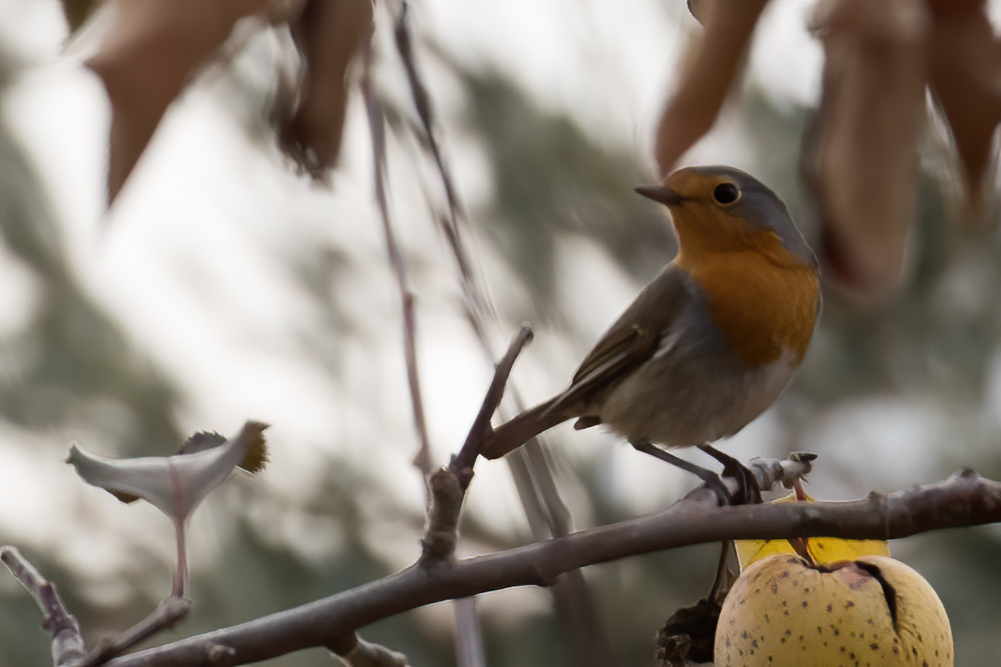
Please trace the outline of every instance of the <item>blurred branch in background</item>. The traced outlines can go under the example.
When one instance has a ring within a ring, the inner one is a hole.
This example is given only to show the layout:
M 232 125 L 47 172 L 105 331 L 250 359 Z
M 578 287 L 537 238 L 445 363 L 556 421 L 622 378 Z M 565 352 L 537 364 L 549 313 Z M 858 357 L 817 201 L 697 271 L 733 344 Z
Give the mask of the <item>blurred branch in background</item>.
M 386 173 L 385 120 L 382 108 L 373 92 L 371 77 L 371 47 L 367 47 L 363 75 L 361 84 L 371 133 L 374 175 L 374 194 L 382 223 L 390 266 L 400 293 L 402 314 L 404 355 L 415 427 L 418 443 L 418 450 L 414 457 L 414 463 L 425 479 L 430 475 L 433 467 L 417 358 L 414 295 L 409 285 L 406 266 L 393 227 L 387 198 Z
M 486 354 L 493 357 L 489 331 L 496 330 L 497 312 L 473 269 L 470 250 L 459 225 L 465 223 L 464 209 L 458 198 L 451 173 L 436 137 L 434 108 L 416 61 L 408 18 L 408 4 L 400 1 L 394 11 L 394 34 L 396 47 L 404 66 L 412 100 L 423 130 L 426 150 L 430 152 L 443 187 L 448 209 L 435 215 L 456 262 L 466 316 Z M 575 571 L 567 573 L 552 589 L 556 613 L 563 625 L 575 664 L 583 666 L 609 667 L 618 663 L 596 612 L 593 600 L 582 574 Z M 511 459 L 512 470 L 522 503 L 537 538 L 565 536 L 569 530 L 569 512 L 558 492 L 551 468 L 543 456 L 539 443 L 534 441 Z M 531 331 L 523 328 L 509 349 L 508 357 L 512 363 L 520 348 L 530 340 Z M 473 461 L 462 456 L 473 444 L 468 439 L 454 464 L 472 466 Z M 481 417 L 492 415 L 494 410 L 480 412 L 470 434 L 473 439 L 480 436 L 477 425 Z M 495 380 L 511 367 L 501 364 Z

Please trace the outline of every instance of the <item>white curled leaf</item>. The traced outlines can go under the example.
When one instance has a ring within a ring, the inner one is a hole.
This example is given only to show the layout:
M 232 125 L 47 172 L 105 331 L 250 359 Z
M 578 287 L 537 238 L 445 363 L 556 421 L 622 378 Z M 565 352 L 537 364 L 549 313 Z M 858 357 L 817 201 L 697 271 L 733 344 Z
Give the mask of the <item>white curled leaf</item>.
M 222 441 L 216 446 L 190 453 L 183 453 L 166 457 L 146 457 L 123 459 L 113 459 L 91 454 L 73 444 L 67 461 L 74 466 L 82 479 L 89 484 L 105 489 L 126 503 L 141 497 L 175 520 L 183 521 L 211 491 L 227 479 L 235 467 L 248 458 L 264 458 L 263 452 L 265 448 L 263 432 L 268 425 L 248 420 L 236 437 Z

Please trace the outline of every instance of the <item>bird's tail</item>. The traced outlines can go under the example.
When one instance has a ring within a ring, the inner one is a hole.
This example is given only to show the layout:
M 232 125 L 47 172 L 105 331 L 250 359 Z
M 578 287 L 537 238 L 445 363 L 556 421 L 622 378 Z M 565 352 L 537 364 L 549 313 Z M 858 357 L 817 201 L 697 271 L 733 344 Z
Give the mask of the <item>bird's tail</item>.
M 573 416 L 564 414 L 565 410 L 553 409 L 554 399 L 527 410 L 500 426 L 487 436 L 482 446 L 481 453 L 486 459 L 494 459 L 499 458 L 520 446 L 533 437 L 534 437 Z

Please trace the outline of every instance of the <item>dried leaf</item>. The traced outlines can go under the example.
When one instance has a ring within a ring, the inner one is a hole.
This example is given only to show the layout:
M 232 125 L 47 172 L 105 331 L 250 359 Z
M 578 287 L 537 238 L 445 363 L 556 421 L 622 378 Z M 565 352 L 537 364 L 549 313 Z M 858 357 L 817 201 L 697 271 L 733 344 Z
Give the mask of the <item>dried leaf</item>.
M 822 228 L 821 258 L 833 287 L 861 302 L 875 303 L 889 296 L 903 283 L 906 242 L 914 211 L 917 162 L 916 146 L 924 107 L 925 57 L 930 18 L 923 0 L 832 0 L 819 4 L 813 23 L 822 40 L 826 54 L 821 105 L 807 141 L 803 166 L 820 208 Z
M 62 4 L 64 15 L 66 19 L 70 34 L 74 34 L 93 13 L 97 7 L 101 4 L 101 0 L 62 0 Z
M 268 454 L 263 432 L 259 432 L 248 442 L 245 456 L 237 466 L 251 473 L 256 473 L 263 469 L 268 461 Z M 218 447 L 227 443 L 227 439 L 219 433 L 213 432 L 198 432 L 187 439 L 178 450 L 178 454 L 190 454 Z
M 104 82 L 112 108 L 108 181 L 109 203 L 114 200 L 148 143 L 165 111 L 198 69 L 228 37 L 235 22 L 240 18 L 264 9 L 266 0 L 223 0 L 212 2 L 197 0 L 113 0 L 114 21 L 98 53 L 86 63 Z
M 187 439 L 178 450 L 177 454 L 190 454 L 218 447 L 226 442 L 226 438 L 220 434 L 215 432 L 197 432 Z
M 292 33 L 303 58 L 305 70 L 294 111 L 287 120 L 278 118 L 284 125 L 278 130 L 282 150 L 292 158 L 303 171 L 318 179 L 324 177 L 336 162 L 339 153 L 348 95 L 346 75 L 355 54 L 369 42 L 372 31 L 373 12 L 371 0 L 310 0 L 292 26 Z
M 656 659 L 659 667 L 672 667 L 712 661 L 714 641 L 721 606 L 718 600 L 702 599 L 697 604 L 690 607 L 681 608 L 670 617 L 658 633 Z
M 714 2 L 714 0 L 687 0 L 686 4 L 692 16 L 704 26 L 707 12 L 706 8 Z
M 994 146 L 995 131 L 1001 119 L 1001 48 L 983 6 L 978 3 L 966 3 L 957 6 L 944 5 L 934 10 L 930 44 L 928 77 L 938 106 L 947 123 L 961 166 L 959 170 L 968 214 L 964 219 L 983 224 L 989 222 L 984 210 L 993 188 L 993 173 L 997 159 Z
M 144 499 L 178 522 L 183 522 L 207 495 L 229 477 L 234 468 L 247 457 L 249 450 L 264 448 L 263 432 L 267 425 L 249 420 L 237 436 L 218 445 L 201 451 L 165 457 L 148 457 L 125 459 L 112 459 L 87 453 L 73 444 L 68 459 L 86 483 L 103 488 L 122 500 L 140 498 Z
M 933 14 L 937 15 L 954 12 L 963 13 L 976 10 L 985 6 L 986 0 L 926 0 L 928 6 Z
M 662 178 L 671 172 L 679 158 L 700 138 L 710 130 L 740 70 L 751 35 L 767 0 L 741 0 L 737 2 L 728 2 L 721 0 L 701 0 L 690 7 L 705 27 L 705 33 L 691 44 L 677 88 L 668 101 L 658 125 L 655 150 L 655 156 Z

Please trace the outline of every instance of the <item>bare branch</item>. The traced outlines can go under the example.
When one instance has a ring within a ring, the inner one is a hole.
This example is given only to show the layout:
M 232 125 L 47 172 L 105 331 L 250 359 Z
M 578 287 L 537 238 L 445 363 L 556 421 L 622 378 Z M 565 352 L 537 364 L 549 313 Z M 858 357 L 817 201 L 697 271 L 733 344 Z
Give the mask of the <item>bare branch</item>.
M 465 489 L 471 476 L 471 468 L 458 472 L 450 468 L 441 468 L 428 478 L 429 502 L 427 516 L 427 526 L 421 541 L 422 551 L 420 565 L 424 567 L 432 567 L 439 561 L 451 559 L 454 554 L 458 539 L 458 526 Z
M 394 36 L 396 44 L 423 132 L 423 143 L 431 154 L 441 181 L 447 204 L 447 212 L 435 216 L 456 261 L 466 314 L 485 351 L 492 356 L 487 336 L 486 317 L 495 313 L 484 291 L 477 282 L 475 273 L 462 235 L 460 225 L 463 209 L 457 193 L 451 173 L 446 163 L 435 132 L 435 119 L 433 105 L 417 66 L 408 17 L 408 6 L 406 0 L 399 0 L 396 4 L 394 20 Z
M 112 658 L 120 655 L 145 640 L 163 630 L 171 628 L 186 617 L 190 609 L 191 601 L 185 597 L 173 596 L 163 599 L 152 613 L 111 641 L 102 641 L 78 667 L 97 667 L 106 663 Z M 219 655 L 219 648 L 214 648 L 215 653 Z M 209 653 L 214 650 L 210 646 Z M 228 652 L 223 653 L 228 656 Z
M 58 594 L 55 585 L 44 578 L 38 570 L 28 562 L 16 548 L 8 546 L 0 547 L 0 562 L 4 563 L 37 603 L 44 616 L 42 626 L 50 632 L 52 640 L 51 650 L 54 666 L 61 667 L 77 664 L 85 655 L 85 647 L 78 622 L 73 615 L 69 613 Z
M 471 469 L 479 453 L 484 435 L 488 432 L 490 420 L 503 397 L 505 387 L 514 363 L 518 356 L 534 335 L 529 326 L 522 326 L 513 339 L 505 355 L 495 368 L 495 373 L 476 418 L 461 450 L 453 459 L 450 467 L 456 471 Z
M 365 55 L 365 63 L 362 85 L 369 120 L 373 152 L 375 194 L 382 222 L 389 260 L 401 297 L 402 309 L 405 359 L 415 425 L 419 442 L 419 450 L 413 461 L 426 478 L 431 474 L 432 464 L 416 354 L 416 328 L 413 293 L 409 289 L 406 267 L 394 229 L 389 211 L 385 182 L 386 158 L 383 110 L 372 89 L 371 75 L 371 48 L 367 47 Z
M 734 507 L 716 507 L 716 494 L 702 486 L 671 507 L 651 515 L 497 553 L 448 562 L 431 569 L 416 566 L 341 594 L 249 622 L 116 659 L 108 664 L 117 667 L 176 667 L 208 664 L 205 657 L 212 646 L 231 647 L 235 653 L 234 665 L 263 660 L 317 645 L 379 620 L 427 604 L 515 586 L 549 586 L 564 572 L 624 557 L 701 543 L 735 539 L 768 539 L 825 536 L 861 539 L 896 539 L 931 530 L 1001 522 L 1001 484 L 966 470 L 940 483 L 884 495 L 872 493 L 867 498 L 851 502 L 779 503 Z M 773 476 L 766 488 L 778 482 Z
M 486 660 L 480 626 L 477 622 L 476 597 L 457 598 L 454 603 L 456 630 L 457 664 L 461 667 L 486 667 Z
M 428 489 L 429 493 L 427 525 L 422 542 L 421 564 L 426 567 L 432 566 L 434 561 L 453 557 L 458 538 L 458 524 L 465 492 L 473 475 L 473 466 L 478 456 L 483 438 L 489 429 L 489 420 L 502 398 L 505 386 L 515 359 L 532 337 L 532 331 L 527 327 L 522 327 L 514 338 L 505 356 L 496 367 L 495 374 L 478 414 L 458 455 L 454 456 L 449 467 L 441 469 L 428 477 Z
M 431 567 L 435 561 L 452 557 L 458 540 L 458 524 L 465 492 L 473 475 L 473 466 L 479 453 L 482 440 L 489 428 L 489 420 L 503 396 L 505 385 L 516 357 L 532 338 L 532 331 L 527 327 L 522 327 L 514 338 L 505 356 L 497 366 L 494 377 L 486 394 L 480 410 L 458 455 L 454 456 L 449 467 L 441 469 L 428 477 L 428 522 L 422 542 L 421 565 Z

